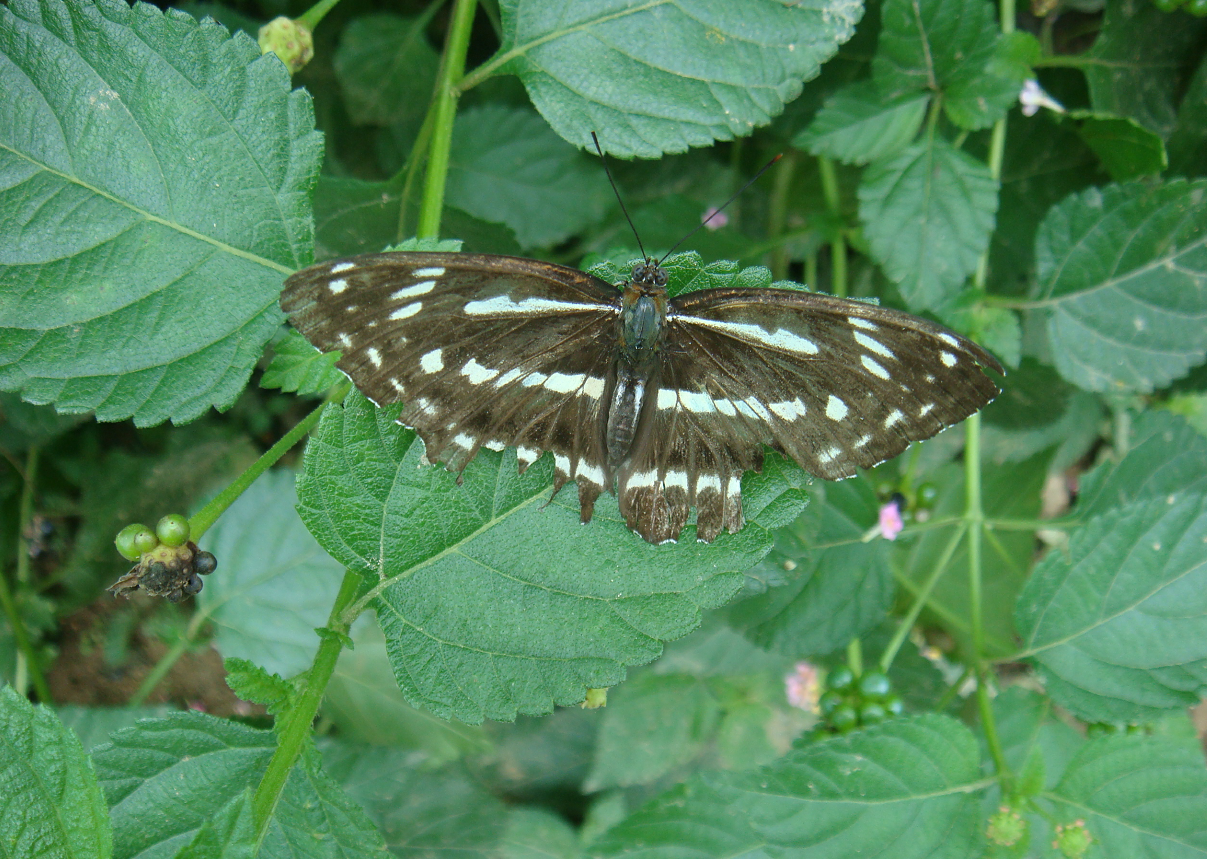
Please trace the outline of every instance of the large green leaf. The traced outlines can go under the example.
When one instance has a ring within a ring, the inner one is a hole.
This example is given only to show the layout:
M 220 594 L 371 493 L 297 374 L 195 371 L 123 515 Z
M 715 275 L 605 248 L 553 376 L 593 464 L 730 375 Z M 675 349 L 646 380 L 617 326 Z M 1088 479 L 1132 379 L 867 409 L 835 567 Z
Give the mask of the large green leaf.
M 34 707 L 11 687 L 0 686 L 0 855 L 7 857 L 93 857 L 107 859 L 114 854 L 107 809 L 90 761 L 76 736 L 47 707 Z
M 504 224 L 514 232 L 522 248 L 550 246 L 563 241 L 599 220 L 615 199 L 599 162 L 588 158 L 559 138 L 537 114 L 525 109 L 496 105 L 466 109 L 457 119 L 450 160 L 446 198 L 449 204 L 486 221 Z
M 899 288 L 908 305 L 915 310 L 940 308 L 949 302 L 974 270 L 990 239 L 997 205 L 997 185 L 986 166 L 941 140 L 913 144 L 889 159 L 871 163 L 865 172 L 858 191 L 860 216 L 872 254 Z
M 247 789 L 256 787 L 276 746 L 276 735 L 198 713 L 174 713 L 164 720 L 146 721 L 113 734 L 113 743 L 95 750 L 92 758 L 111 808 L 115 858 L 167 859 L 189 844 L 216 814 Z M 384 849 L 383 840 L 365 814 L 319 766 L 318 755 L 309 748 L 291 772 L 258 855 L 264 859 L 296 857 L 298 845 L 308 845 L 305 855 L 317 859 L 346 859 L 379 857 Z
M 729 610 L 730 621 L 761 646 L 796 656 L 830 653 L 881 622 L 891 603 L 895 589 L 889 560 L 890 544 L 882 539 L 864 543 L 862 537 L 877 523 L 878 503 L 870 481 L 857 479 L 813 487 L 814 498 L 809 512 L 776 535 L 775 549 L 748 574 L 774 585 L 766 593 L 740 602 Z
M 1027 655 L 1037 661 L 1052 698 L 1081 717 L 1093 721 L 1137 721 L 1161 715 L 1164 710 L 1193 705 L 1207 690 L 1207 495 L 1184 491 L 1154 498 L 1142 498 L 1103 513 L 1072 534 L 1067 553 L 1054 549 L 1040 562 L 1019 597 L 1014 618 Z
M 842 88 L 828 100 L 807 128 L 794 139 L 793 144 L 816 155 L 826 155 L 845 162 L 859 164 L 894 154 L 912 141 L 924 118 L 928 99 L 925 93 L 909 92 L 886 99 L 872 81 L 859 81 Z
M 1201 749 L 1194 740 L 1178 741 L 1166 738 L 1129 735 L 1107 737 L 1088 742 L 1070 763 L 1057 786 L 1044 797 L 1054 804 L 1058 818 L 1067 824 L 1080 818 L 1094 839 L 1099 855 L 1113 857 L 1154 857 L 1158 859 L 1190 859 L 1207 856 L 1207 775 Z
M 1046 316 L 1054 363 L 1064 377 L 1086 390 L 1150 392 L 1179 377 L 1207 357 L 1207 211 L 1202 204 L 1207 183 L 1177 180 L 1158 184 L 1135 183 L 1090 190 L 1074 195 L 1052 209 L 1040 226 L 1036 241 L 1038 271 L 1033 296 Z
M 353 19 L 342 33 L 339 47 L 333 59 L 335 72 L 346 100 L 346 107 L 354 123 L 388 125 L 397 122 L 404 115 L 421 120 L 434 88 L 439 57 L 425 38 L 425 29 L 430 22 L 430 16 L 407 18 L 392 14 L 368 14 Z
M 579 703 L 588 688 L 614 685 L 623 679 L 626 666 L 646 663 L 660 654 L 662 641 L 683 636 L 700 623 L 700 609 L 722 605 L 741 585 L 741 574 L 771 549 L 771 534 L 760 523 L 760 511 L 780 525 L 785 514 L 776 500 L 800 496 L 790 481 L 802 479 L 800 470 L 770 466 L 742 483 L 749 521 L 745 529 L 708 546 L 696 542 L 690 525 L 678 545 L 650 546 L 628 531 L 611 496 L 600 498 L 592 524 L 582 527 L 572 490 L 549 501 L 552 465 L 547 456 L 518 476 L 515 453 L 482 451 L 464 471 L 464 485 L 443 468 L 422 466 L 423 445 L 415 435 L 394 423 L 398 408 L 377 409 L 357 394 L 342 408 L 329 408 L 310 444 L 299 489 L 301 515 L 320 543 L 340 562 L 366 576 L 399 684 L 410 701 L 443 716 L 476 723 L 485 718 L 511 720 L 519 713 L 547 713 L 557 704 Z
M 290 91 L 289 75 L 276 57 L 263 57 L 252 40 L 180 13 L 108 0 L 71 3 L 18 0 L 0 8 L 0 172 L 0 247 L 0 387 L 20 390 L 26 399 L 70 412 L 94 410 L 101 421 L 133 417 L 139 425 L 194 419 L 210 407 L 231 405 L 282 317 L 276 302 L 283 276 L 309 262 L 312 236 L 308 195 L 318 171 L 322 140 L 314 130 L 309 95 Z
M 270 672 L 288 677 L 309 667 L 320 641 L 313 630 L 325 624 L 344 571 L 311 537 L 295 511 L 294 473 L 284 470 L 266 473 L 248 488 L 206 535 L 203 543 L 219 560 L 219 571 L 205 579 L 205 587 L 197 598 L 198 611 L 215 625 L 214 645 L 224 657 L 240 657 L 254 662 Z
M 482 70 L 519 75 L 536 107 L 559 135 L 579 147 L 590 147 L 590 131 L 598 131 L 605 152 L 622 157 L 654 157 L 748 134 L 754 128 L 766 124 L 801 92 L 801 82 L 816 77 L 822 64 L 851 36 L 864 8 L 861 0 L 811 0 L 799 3 L 769 3 L 756 0 L 586 0 L 560 5 L 521 0 L 502 0 L 503 40 L 499 52 Z

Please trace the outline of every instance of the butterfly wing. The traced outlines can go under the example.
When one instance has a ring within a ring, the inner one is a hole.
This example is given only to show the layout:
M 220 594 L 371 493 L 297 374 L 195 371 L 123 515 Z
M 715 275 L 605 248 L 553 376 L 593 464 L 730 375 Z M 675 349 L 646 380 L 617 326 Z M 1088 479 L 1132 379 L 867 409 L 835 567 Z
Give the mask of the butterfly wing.
M 740 480 L 743 472 L 761 467 L 763 444 L 785 453 L 810 473 L 828 479 L 841 479 L 899 454 L 913 441 L 928 438 L 986 405 L 999 391 L 980 367 L 1003 371 L 997 361 L 979 346 L 934 323 L 888 308 L 810 293 L 767 289 L 716 289 L 684 294 L 671 300 L 668 344 L 656 393 L 651 395 L 628 461 L 619 473 L 620 508 L 629 524 L 654 543 L 676 538 L 691 505 L 698 507 L 697 537 L 710 542 L 722 529 L 735 532 L 742 527 Z
M 384 253 L 337 260 L 307 268 L 289 278 L 280 303 L 297 329 L 321 350 L 343 353 L 337 364 L 366 396 L 378 404 L 405 402 L 399 421 L 414 428 L 423 440 L 429 460 L 443 459 L 450 469 L 461 471 L 481 448 L 517 447 L 522 470 L 545 450 L 555 451 L 556 488 L 577 477 L 585 522 L 589 519 L 596 496 L 609 486 L 601 416 L 609 389 L 619 294 L 613 287 L 579 270 L 537 261 L 490 255 L 431 253 Z

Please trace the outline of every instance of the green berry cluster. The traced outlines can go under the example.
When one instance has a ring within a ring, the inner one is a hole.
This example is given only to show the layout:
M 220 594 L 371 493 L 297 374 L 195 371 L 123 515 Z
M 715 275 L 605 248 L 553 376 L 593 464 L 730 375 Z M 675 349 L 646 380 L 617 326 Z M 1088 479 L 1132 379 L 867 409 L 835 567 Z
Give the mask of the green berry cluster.
M 1153 0 L 1154 5 L 1162 12 L 1171 12 L 1180 8 L 1197 17 L 1202 17 L 1207 16 L 1207 0 Z
M 138 563 L 108 589 L 116 595 L 126 595 L 135 590 L 141 589 L 151 595 L 164 597 L 173 603 L 202 591 L 203 584 L 200 576 L 212 574 L 217 565 L 214 555 L 200 550 L 190 539 L 190 527 L 187 519 L 179 514 L 169 514 L 160 520 L 154 532 L 144 524 L 131 524 L 121 530 L 115 540 L 116 548 L 124 558 Z
M 899 696 L 892 692 L 890 681 L 886 675 L 878 671 L 865 672 L 858 676 L 846 665 L 829 672 L 826 683 L 826 690 L 819 699 L 819 708 L 826 727 L 837 733 L 846 733 L 858 727 L 873 725 L 899 715 L 903 712 L 903 705 Z

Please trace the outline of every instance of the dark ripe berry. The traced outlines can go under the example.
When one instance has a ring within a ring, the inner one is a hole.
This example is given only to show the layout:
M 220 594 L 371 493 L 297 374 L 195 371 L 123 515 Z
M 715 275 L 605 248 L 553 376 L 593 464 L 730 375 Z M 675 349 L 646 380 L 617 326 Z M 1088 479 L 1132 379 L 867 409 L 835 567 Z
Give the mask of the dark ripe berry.
M 861 705 L 858 712 L 859 720 L 862 725 L 872 725 L 883 721 L 889 716 L 884 706 L 876 702 L 868 702 Z
M 169 602 L 176 603 L 180 602 L 183 596 L 181 589 L 175 589 L 165 594 L 166 598 Z
M 892 686 L 887 676 L 881 672 L 875 671 L 863 674 L 859 681 L 859 693 L 866 700 L 882 701 L 889 693 Z
M 183 588 L 183 593 L 187 595 L 194 595 L 200 592 L 203 588 L 203 580 L 195 573 L 190 575 L 189 579 Z
M 188 520 L 180 514 L 170 514 L 163 517 L 157 525 L 156 533 L 161 543 L 170 547 L 179 547 L 188 541 L 190 530 Z
M 205 551 L 200 551 L 195 556 L 193 562 L 193 570 L 200 575 L 208 575 L 214 572 L 216 568 L 216 559 L 213 554 Z
M 846 699 L 840 692 L 830 690 L 821 695 L 819 701 L 819 710 L 824 717 L 829 717 L 837 707 L 843 704 Z
M 858 713 L 855 707 L 849 704 L 843 704 L 835 709 L 831 714 L 829 720 L 830 725 L 836 730 L 844 733 L 856 727 L 858 723 Z
M 848 666 L 840 666 L 830 672 L 827 678 L 827 687 L 834 690 L 843 691 L 852 688 L 854 683 L 854 675 Z
M 884 701 L 884 707 L 889 714 L 895 717 L 904 714 L 904 707 L 902 699 L 897 694 L 889 694 Z

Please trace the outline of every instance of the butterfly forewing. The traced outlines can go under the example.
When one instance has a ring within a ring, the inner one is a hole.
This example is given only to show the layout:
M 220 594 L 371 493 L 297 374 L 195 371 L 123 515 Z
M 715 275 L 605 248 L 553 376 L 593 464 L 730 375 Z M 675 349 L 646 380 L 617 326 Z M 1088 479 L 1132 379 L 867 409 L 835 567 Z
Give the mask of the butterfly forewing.
M 558 485 L 577 477 L 586 517 L 595 498 L 610 482 L 603 457 L 600 413 L 608 386 L 619 297 L 614 288 L 580 271 L 532 260 L 464 254 L 397 253 L 360 256 L 311 267 L 290 278 L 281 303 L 296 327 L 321 350 L 343 353 L 337 365 L 375 403 L 405 402 L 400 421 L 418 430 L 430 459 L 442 458 L 454 470 L 462 470 L 481 447 L 517 447 L 522 468 L 547 450 L 554 450 Z

